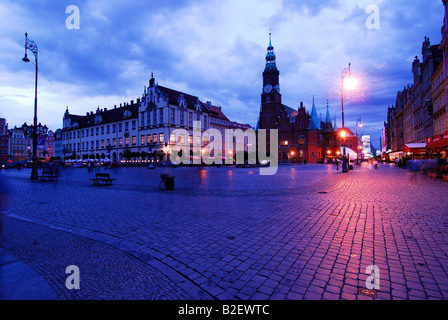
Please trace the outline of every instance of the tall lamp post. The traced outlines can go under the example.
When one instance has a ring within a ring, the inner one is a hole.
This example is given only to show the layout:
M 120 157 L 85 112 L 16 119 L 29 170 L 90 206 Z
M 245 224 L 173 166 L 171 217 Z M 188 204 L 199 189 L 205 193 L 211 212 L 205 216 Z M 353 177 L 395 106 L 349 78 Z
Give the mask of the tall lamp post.
M 357 163 L 359 166 L 359 162 L 360 148 L 359 143 L 360 141 L 358 133 L 358 128 L 362 128 L 363 126 L 361 117 L 359 117 L 356 122 L 356 130 L 357 148 Z
M 22 61 L 26 62 L 30 62 L 30 60 L 27 56 L 27 50 L 30 50 L 34 54 L 35 58 L 35 90 L 34 113 L 34 121 L 32 137 L 33 141 L 33 154 L 32 165 L 31 180 L 38 180 L 38 167 L 37 144 L 37 126 L 38 128 L 37 119 L 37 95 L 38 73 L 38 48 L 35 42 L 28 39 L 27 33 L 25 33 L 25 55 Z
M 341 92 L 342 114 L 342 129 L 345 133 L 346 135 L 345 128 L 344 106 L 344 90 L 343 92 L 344 84 L 344 80 L 347 76 L 348 78 L 348 82 L 347 80 L 345 84 L 348 89 L 352 89 L 355 85 L 355 81 L 351 78 L 351 64 L 350 62 L 348 68 L 344 68 L 341 75 Z M 344 141 L 343 155 L 342 172 L 347 174 L 348 170 L 348 165 L 346 153 L 346 144 L 345 137 L 343 137 Z

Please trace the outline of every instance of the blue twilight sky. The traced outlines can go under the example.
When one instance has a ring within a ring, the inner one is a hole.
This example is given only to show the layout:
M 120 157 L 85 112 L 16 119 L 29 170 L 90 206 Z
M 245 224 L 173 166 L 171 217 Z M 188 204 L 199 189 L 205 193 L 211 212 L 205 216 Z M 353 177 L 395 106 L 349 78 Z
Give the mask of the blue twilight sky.
M 54 130 L 62 126 L 62 117 L 67 105 L 72 114 L 84 114 L 97 108 L 108 108 L 141 96 L 152 72 L 159 84 L 197 96 L 204 101 L 210 100 L 214 105 L 221 105 L 226 115 L 232 120 L 255 125 L 259 114 L 263 72 L 270 29 L 277 59 L 283 103 L 296 109 L 302 100 L 309 111 L 314 94 L 318 113 L 325 119 L 327 98 L 332 118 L 337 116 L 337 124 L 341 126 L 341 72 L 351 62 L 353 76 L 359 80 L 359 86 L 355 91 L 344 93 L 346 125 L 354 129 L 356 119 L 361 116 L 364 126 L 359 133 L 371 134 L 374 146 L 379 147 L 380 130 L 386 117 L 387 106 L 394 104 L 397 91 L 412 81 L 411 64 L 416 55 L 421 56 L 421 46 L 425 36 L 430 38 L 432 44 L 440 43 L 444 11 L 440 0 L 367 0 L 243 0 L 99 0 L 71 1 L 59 0 L 23 1 L 1 0 L 0 5 L 0 117 L 6 118 L 10 126 L 32 123 L 34 96 L 34 65 L 21 62 L 24 52 L 24 33 L 28 32 L 30 39 L 35 41 L 39 49 L 38 119 Z M 69 16 L 65 8 L 70 5 L 77 5 L 80 11 L 80 29 L 67 29 L 66 20 Z M 376 5 L 379 10 L 379 29 L 368 29 L 365 24 L 371 14 L 365 11 L 369 5 Z

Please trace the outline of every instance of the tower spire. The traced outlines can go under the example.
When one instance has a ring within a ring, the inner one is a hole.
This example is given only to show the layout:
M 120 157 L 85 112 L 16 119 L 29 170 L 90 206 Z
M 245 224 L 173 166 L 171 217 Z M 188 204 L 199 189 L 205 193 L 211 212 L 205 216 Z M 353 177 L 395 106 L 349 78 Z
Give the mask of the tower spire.
M 309 130 L 315 129 L 320 130 L 321 128 L 321 123 L 319 118 L 318 117 L 315 105 L 314 94 L 313 96 L 313 102 L 311 116 L 310 123 L 308 129 Z
M 331 118 L 329 110 L 329 103 L 327 98 L 327 110 L 326 119 L 326 123 L 327 123 L 331 124 L 332 120 L 331 122 Z
M 266 69 L 276 69 L 276 56 L 274 52 L 274 48 L 272 44 L 272 35 L 270 31 L 269 36 L 269 45 L 267 49 L 266 62 Z

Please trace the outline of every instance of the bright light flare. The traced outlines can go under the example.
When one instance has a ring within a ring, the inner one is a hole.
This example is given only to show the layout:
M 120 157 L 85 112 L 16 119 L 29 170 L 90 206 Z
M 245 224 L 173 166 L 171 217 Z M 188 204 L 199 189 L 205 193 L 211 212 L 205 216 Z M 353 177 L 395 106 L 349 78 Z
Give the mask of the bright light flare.
M 347 132 L 343 130 L 340 132 L 340 137 L 344 139 L 347 137 Z
M 349 89 L 347 90 L 352 90 L 356 88 L 358 84 L 358 83 L 357 79 L 350 77 L 349 77 L 344 80 L 344 88 Z

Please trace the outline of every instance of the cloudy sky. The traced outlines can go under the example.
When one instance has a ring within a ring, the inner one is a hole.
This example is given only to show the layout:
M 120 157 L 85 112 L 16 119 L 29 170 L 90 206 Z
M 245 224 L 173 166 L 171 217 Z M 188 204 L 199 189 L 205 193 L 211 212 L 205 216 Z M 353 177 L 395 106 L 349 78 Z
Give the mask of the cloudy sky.
M 0 6 L 0 117 L 6 118 L 10 126 L 32 123 L 34 96 L 34 65 L 21 62 L 24 52 L 24 33 L 28 32 L 30 39 L 35 41 L 39 49 L 38 119 L 54 130 L 61 127 L 63 114 L 67 106 L 72 114 L 84 114 L 97 108 L 109 108 L 141 96 L 152 72 L 159 84 L 197 96 L 202 100 L 221 106 L 226 115 L 232 120 L 255 125 L 259 114 L 263 72 L 270 30 L 277 59 L 283 103 L 296 109 L 302 100 L 310 111 L 314 95 L 318 114 L 325 118 L 327 98 L 332 117 L 337 117 L 337 124 L 341 126 L 341 71 L 351 63 L 353 76 L 359 80 L 359 87 L 352 92 L 346 92 L 344 100 L 346 124 L 354 129 L 356 119 L 362 117 L 364 127 L 360 133 L 371 134 L 374 146 L 379 147 L 380 130 L 386 117 L 387 106 L 395 103 L 396 92 L 412 81 L 411 64 L 416 55 L 421 56 L 421 46 L 425 36 L 430 38 L 432 44 L 440 43 L 444 11 L 441 0 L 367 0 L 157 0 L 101 0 L 69 1 L 59 0 L 23 1 L 1 0 Z M 79 29 L 67 29 L 66 19 L 71 15 L 65 11 L 68 5 L 77 5 L 80 13 Z M 366 23 L 373 12 L 365 12 L 371 4 L 379 9 L 379 29 L 368 29 Z

